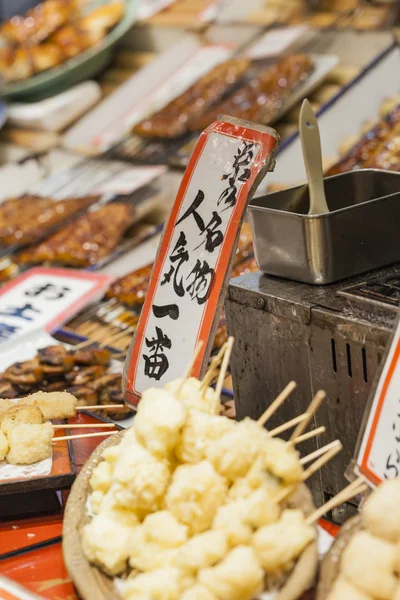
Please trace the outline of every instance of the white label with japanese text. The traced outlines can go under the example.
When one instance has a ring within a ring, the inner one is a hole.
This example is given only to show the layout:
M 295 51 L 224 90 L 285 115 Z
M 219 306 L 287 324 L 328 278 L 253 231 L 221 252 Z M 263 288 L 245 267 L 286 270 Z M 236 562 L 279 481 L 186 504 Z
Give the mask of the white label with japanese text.
M 374 485 L 378 485 L 382 480 L 400 476 L 400 321 L 399 321 L 377 386 L 357 459 L 356 472 L 363 475 Z
M 34 268 L 10 283 L 0 291 L 0 344 L 12 340 L 29 332 L 40 328 L 51 331 L 73 316 L 88 304 L 101 296 L 110 284 L 112 278 L 108 276 L 61 269 Z

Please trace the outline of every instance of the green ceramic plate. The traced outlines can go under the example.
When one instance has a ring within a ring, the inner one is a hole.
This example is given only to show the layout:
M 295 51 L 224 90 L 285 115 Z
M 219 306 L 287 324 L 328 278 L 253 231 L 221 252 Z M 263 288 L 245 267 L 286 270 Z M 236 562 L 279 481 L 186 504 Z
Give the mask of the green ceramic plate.
M 129 29 L 133 24 L 135 20 L 137 0 L 125 0 L 126 5 L 125 14 L 123 18 L 106 37 L 101 44 L 94 47 L 52 69 L 31 77 L 23 81 L 6 85 L 0 88 L 0 97 L 15 100 L 29 102 L 36 102 L 61 92 L 85 79 L 92 77 L 102 70 L 111 59 L 113 46 Z

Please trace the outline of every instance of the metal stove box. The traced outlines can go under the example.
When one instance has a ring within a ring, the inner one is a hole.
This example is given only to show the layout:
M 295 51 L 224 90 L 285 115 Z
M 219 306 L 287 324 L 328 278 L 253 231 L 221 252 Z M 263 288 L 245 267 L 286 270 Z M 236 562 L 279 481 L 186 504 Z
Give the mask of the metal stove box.
M 314 419 L 315 426 L 326 425 L 327 433 L 301 445 L 300 451 L 305 454 L 337 438 L 341 439 L 344 449 L 333 461 L 309 482 L 317 505 L 344 488 L 345 482 L 343 474 L 353 456 L 360 425 L 370 389 L 395 319 L 400 299 L 400 264 L 377 271 L 330 286 L 318 287 L 254 273 L 231 280 L 226 303 L 228 330 L 236 339 L 231 365 L 238 420 L 248 415 L 256 419 L 291 379 L 295 380 L 299 386 L 270 422 L 272 428 L 304 411 L 317 390 L 325 389 L 327 397 Z M 340 522 L 341 516 L 337 510 L 334 519 Z M 350 510 L 348 505 L 342 512 Z

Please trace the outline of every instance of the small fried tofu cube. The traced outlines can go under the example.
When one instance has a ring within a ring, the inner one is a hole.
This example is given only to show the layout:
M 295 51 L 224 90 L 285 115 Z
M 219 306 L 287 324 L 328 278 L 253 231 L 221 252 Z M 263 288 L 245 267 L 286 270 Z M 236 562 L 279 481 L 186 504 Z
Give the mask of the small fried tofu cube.
M 36 406 L 41 410 L 46 420 L 71 418 L 76 415 L 77 399 L 72 394 L 65 392 L 44 392 L 40 391 L 30 395 L 23 399 L 24 403 Z
M 99 490 L 95 490 L 90 494 L 89 499 L 90 508 L 93 514 L 97 514 L 100 512 L 102 504 L 104 497 L 105 494 L 103 492 Z
M 222 416 L 211 415 L 197 410 L 190 410 L 175 451 L 176 455 L 180 461 L 188 463 L 197 463 L 206 458 L 207 447 L 211 444 L 226 432 L 234 427 L 234 422 L 227 418 Z
M 282 486 L 281 480 L 279 479 L 267 470 L 263 457 L 259 455 L 245 476 L 236 480 L 231 487 L 228 494 L 229 498 L 233 500 L 249 496 L 251 494 L 256 490 L 261 487 L 265 488 L 269 492 L 271 496 L 275 496 L 281 488 Z
M 138 442 L 148 449 L 156 458 L 169 458 L 178 441 L 181 430 L 185 422 L 187 411 L 185 406 L 175 398 L 173 394 L 166 390 L 154 389 L 150 389 L 143 393 L 134 422 L 134 429 Z
M 177 396 L 177 399 L 183 403 L 187 408 L 196 410 L 213 415 L 219 415 L 222 409 L 220 399 L 213 388 L 208 387 L 205 389 L 201 389 L 202 382 L 194 377 L 191 377 L 186 379 L 182 386 L 182 380 L 178 379 L 166 384 L 165 388 L 176 394 L 179 388 L 180 392 Z
M 244 523 L 244 519 L 243 519 L 245 508 L 244 503 L 240 500 L 226 504 L 219 507 L 213 522 L 213 528 L 224 533 L 230 547 L 240 546 L 249 543 L 253 532 L 250 526 Z
M 352 583 L 342 576 L 339 576 L 336 580 L 332 589 L 328 596 L 327 600 L 373 600 L 373 597 L 359 589 L 354 587 Z
M 352 584 L 366 593 L 380 600 L 391 600 L 394 596 L 397 584 L 397 579 L 394 574 L 396 563 L 396 546 L 388 542 L 373 536 L 369 533 L 365 531 L 359 531 L 350 540 L 343 552 L 341 562 L 341 572 Z
M 180 598 L 181 586 L 181 574 L 177 568 L 167 567 L 149 573 L 145 573 L 130 577 L 120 586 L 120 593 L 125 600 L 176 600 Z
M 9 446 L 7 437 L 6 436 L 1 430 L 0 432 L 0 461 L 4 460 L 9 450 Z
M 214 530 L 209 530 L 194 536 L 185 544 L 180 548 L 173 562 L 173 565 L 186 572 L 194 574 L 201 569 L 213 566 L 223 558 L 228 553 L 228 545 L 226 535 L 221 531 Z
M 88 560 L 102 568 L 108 575 L 116 575 L 124 571 L 127 565 L 127 560 L 129 555 L 130 543 L 130 539 L 133 534 L 138 522 L 136 516 L 132 513 L 115 509 L 106 513 L 96 515 L 91 522 L 84 526 L 82 536 L 83 550 Z
M 281 479 L 286 483 L 295 483 L 301 481 L 303 473 L 303 469 L 300 463 L 300 457 L 294 446 L 287 444 L 284 440 L 277 438 L 268 438 L 267 444 L 263 448 L 263 455 L 266 467 L 273 475 Z
M 106 461 L 101 461 L 93 470 L 92 474 L 90 478 L 90 485 L 93 491 L 99 490 L 104 493 L 108 491 L 111 486 L 112 482 L 112 468 L 110 464 Z
M 207 588 L 220 600 L 251 600 L 263 590 L 264 574 L 257 557 L 253 549 L 246 546 L 238 546 L 229 552 L 225 559 L 215 566 L 210 568 L 204 569 L 198 573 L 198 581 Z
M 54 433 L 51 423 L 46 423 L 41 424 L 24 424 L 16 425 L 12 430 L 8 438 L 10 449 L 6 457 L 7 461 L 12 464 L 32 464 L 43 460 L 52 456 L 52 440 Z
M 184 592 L 181 596 L 180 600 L 219 600 L 209 589 L 204 586 L 200 584 L 196 584 L 184 591 Z
M 400 540 L 400 479 L 393 479 L 384 482 L 370 495 L 363 506 L 362 517 L 366 527 L 371 534 L 394 543 Z
M 199 533 L 209 528 L 212 523 L 218 507 L 226 500 L 227 488 L 224 480 L 214 469 L 208 461 L 202 461 L 196 465 L 179 465 L 173 474 L 171 483 L 166 494 L 165 501 L 166 506 L 178 520 L 188 526 L 191 534 Z
M 38 407 L 33 406 L 15 405 L 0 416 L 1 430 L 8 437 L 14 427 L 19 424 L 42 424 L 44 421 L 43 415 Z
M 276 523 L 262 527 L 253 535 L 252 541 L 252 545 L 264 570 L 268 575 L 282 569 L 288 569 L 294 561 L 302 552 L 316 537 L 316 533 L 315 528 L 306 524 L 304 515 L 301 510 L 289 510 L 283 511 L 280 520 Z

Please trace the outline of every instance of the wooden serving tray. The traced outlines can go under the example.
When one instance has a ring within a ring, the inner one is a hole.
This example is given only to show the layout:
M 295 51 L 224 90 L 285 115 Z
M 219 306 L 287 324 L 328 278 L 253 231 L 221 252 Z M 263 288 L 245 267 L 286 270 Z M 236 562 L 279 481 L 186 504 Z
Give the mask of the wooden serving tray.
M 339 534 L 333 543 L 329 551 L 325 556 L 322 562 L 320 570 L 320 575 L 317 590 L 317 596 L 316 600 L 325 600 L 328 596 L 339 573 L 340 562 L 342 554 L 351 537 L 357 532 L 362 529 L 362 520 L 360 515 L 357 515 L 349 520 L 341 529 Z
M 100 444 L 82 468 L 72 487 L 65 510 L 63 528 L 63 554 L 66 567 L 73 582 L 82 600 L 122 600 L 111 578 L 89 562 L 83 552 L 81 541 L 81 534 L 83 526 L 90 520 L 87 515 L 86 504 L 90 489 L 89 481 L 93 470 L 102 459 L 102 454 L 105 448 L 118 444 L 126 431 L 110 437 Z M 315 542 L 308 546 L 300 557 L 285 584 L 274 600 L 296 600 L 314 584 L 318 565 L 318 554 L 317 543 Z M 301 485 L 288 502 L 288 508 L 301 508 L 307 516 L 315 510 L 309 490 L 305 485 Z

